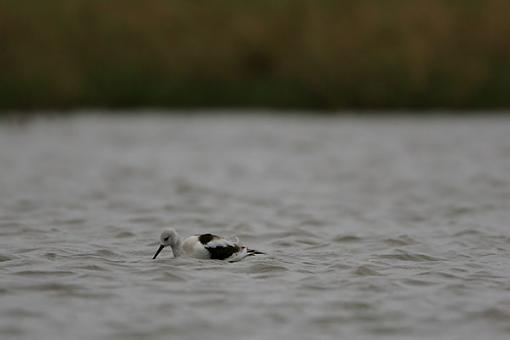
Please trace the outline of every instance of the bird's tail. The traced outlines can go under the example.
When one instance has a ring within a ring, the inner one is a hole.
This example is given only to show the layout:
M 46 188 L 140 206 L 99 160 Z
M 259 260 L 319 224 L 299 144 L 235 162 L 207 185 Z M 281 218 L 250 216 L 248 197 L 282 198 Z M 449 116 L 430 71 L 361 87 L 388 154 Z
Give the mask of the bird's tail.
M 252 249 L 248 249 L 247 252 L 247 256 L 252 256 L 260 254 L 265 254 L 265 253 Z

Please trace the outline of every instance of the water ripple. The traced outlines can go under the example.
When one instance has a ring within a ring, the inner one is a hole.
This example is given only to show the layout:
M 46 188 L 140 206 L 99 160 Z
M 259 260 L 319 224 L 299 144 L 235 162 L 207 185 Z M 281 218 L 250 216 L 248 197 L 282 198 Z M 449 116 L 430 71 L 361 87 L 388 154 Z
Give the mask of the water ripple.
M 48 340 L 58 338 L 99 339 L 272 339 L 428 339 L 432 337 L 506 339 L 510 333 L 510 269 L 509 196 L 510 180 L 510 119 L 429 118 L 421 120 L 393 118 L 370 119 L 319 117 L 312 118 L 255 116 L 199 115 L 173 117 L 133 114 L 128 116 L 74 115 L 67 118 L 36 119 L 19 132 L 0 122 L 0 338 Z M 249 246 L 268 253 L 232 263 L 172 257 L 170 250 L 152 261 L 162 227 L 173 226 L 184 236 L 207 232 L 228 236 L 234 233 Z
M 384 254 L 377 256 L 384 259 L 398 260 L 403 261 L 426 262 L 444 261 L 443 260 L 443 259 L 425 254 L 407 252 L 399 249 L 398 253 L 392 254 Z
M 372 269 L 368 266 L 358 266 L 352 273 L 358 276 L 373 276 L 382 275 L 376 271 L 377 270 Z

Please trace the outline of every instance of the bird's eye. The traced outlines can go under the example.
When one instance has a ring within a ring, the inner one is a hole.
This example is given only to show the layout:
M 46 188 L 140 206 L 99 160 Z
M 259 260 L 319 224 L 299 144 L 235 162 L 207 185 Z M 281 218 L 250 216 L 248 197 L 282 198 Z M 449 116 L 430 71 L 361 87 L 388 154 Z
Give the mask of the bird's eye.
M 167 241 L 169 240 L 169 236 L 168 236 L 162 240 Z

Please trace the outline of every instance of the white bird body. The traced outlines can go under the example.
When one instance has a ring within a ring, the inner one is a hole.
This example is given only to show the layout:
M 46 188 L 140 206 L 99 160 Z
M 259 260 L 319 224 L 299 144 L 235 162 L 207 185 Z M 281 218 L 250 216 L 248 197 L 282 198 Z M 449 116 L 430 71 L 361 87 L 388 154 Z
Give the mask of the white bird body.
M 184 255 L 200 259 L 209 259 L 224 260 L 232 262 L 238 261 L 247 256 L 251 256 L 263 253 L 249 249 L 245 246 L 240 244 L 237 238 L 231 239 L 227 239 L 211 234 L 204 234 L 191 236 L 182 240 L 174 229 L 169 229 L 162 232 L 160 239 L 160 246 L 153 258 L 154 260 L 165 246 L 171 246 L 174 257 L 178 257 Z
M 209 253 L 201 243 L 200 243 L 198 234 L 187 238 L 183 240 L 182 248 L 185 254 L 188 256 L 201 259 L 208 259 L 209 257 Z

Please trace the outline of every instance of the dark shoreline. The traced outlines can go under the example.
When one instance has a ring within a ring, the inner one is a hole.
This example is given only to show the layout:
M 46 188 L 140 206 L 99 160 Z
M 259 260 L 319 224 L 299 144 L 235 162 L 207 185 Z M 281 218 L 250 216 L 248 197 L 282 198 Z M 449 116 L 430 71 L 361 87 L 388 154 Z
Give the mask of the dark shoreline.
M 263 0 L 253 3 L 225 0 L 210 2 L 192 2 L 184 0 L 112 1 L 70 0 L 41 3 L 37 0 L 7 2 L 0 13 L 0 38 L 2 42 L 0 88 L 0 110 L 63 110 L 83 107 L 128 108 L 153 107 L 175 108 L 228 107 L 321 110 L 319 111 L 393 109 L 427 110 L 441 108 L 450 110 L 510 108 L 510 47 L 508 40 L 510 29 L 510 2 L 497 0 L 453 1 L 449 0 L 387 1 L 359 0 L 334 1 L 324 0 Z

